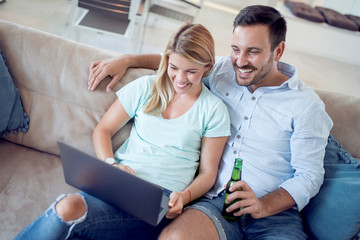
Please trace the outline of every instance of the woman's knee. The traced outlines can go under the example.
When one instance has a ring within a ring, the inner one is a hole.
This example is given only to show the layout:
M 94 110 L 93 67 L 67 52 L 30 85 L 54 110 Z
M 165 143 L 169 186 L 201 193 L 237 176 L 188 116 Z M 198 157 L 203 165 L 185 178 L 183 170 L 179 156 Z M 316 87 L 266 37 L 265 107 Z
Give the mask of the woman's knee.
M 65 221 L 70 221 L 78 219 L 84 215 L 86 213 L 87 209 L 86 205 L 82 196 L 77 194 L 74 194 L 66 196 L 57 203 L 55 208 L 58 215 Z
M 159 240 L 179 240 L 184 239 L 186 238 L 182 238 L 182 232 L 178 229 L 170 227 L 166 227 L 161 233 L 158 239 Z
M 161 240 L 167 240 L 171 239 L 171 240 L 194 239 L 201 239 L 218 240 L 219 238 L 216 227 L 212 222 L 210 218 L 208 218 L 206 214 L 198 210 L 192 209 L 188 209 L 179 216 L 162 231 L 158 239 Z

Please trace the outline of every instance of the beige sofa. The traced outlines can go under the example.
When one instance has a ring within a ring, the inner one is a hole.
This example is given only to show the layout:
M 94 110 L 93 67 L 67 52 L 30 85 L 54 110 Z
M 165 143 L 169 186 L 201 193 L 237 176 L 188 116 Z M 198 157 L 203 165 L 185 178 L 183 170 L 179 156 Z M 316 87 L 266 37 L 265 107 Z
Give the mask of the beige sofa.
M 90 63 L 95 60 L 115 56 L 116 53 L 88 46 L 32 29 L 0 20 L 0 46 L 8 61 L 8 65 L 14 82 L 20 94 L 23 105 L 30 118 L 30 127 L 27 133 L 11 134 L 0 141 L 0 240 L 11 239 L 23 228 L 41 214 L 56 197 L 60 193 L 77 191 L 64 182 L 57 141 L 61 140 L 70 144 L 77 148 L 94 155 L 91 138 L 92 131 L 106 110 L 116 98 L 115 92 L 106 93 L 105 88 L 107 81 L 102 82 L 97 91 L 91 92 L 87 90 L 87 81 Z M 326 105 L 326 109 L 335 123 L 332 132 L 336 139 L 356 158 L 360 158 L 360 120 L 360 98 L 348 96 L 322 90 L 316 90 Z M 155 73 L 151 70 L 139 69 L 130 69 L 118 85 L 115 90 L 120 88 L 126 83 L 142 75 Z M 130 124 L 124 129 L 118 132 L 114 138 L 114 148 L 118 147 L 125 139 L 130 129 Z

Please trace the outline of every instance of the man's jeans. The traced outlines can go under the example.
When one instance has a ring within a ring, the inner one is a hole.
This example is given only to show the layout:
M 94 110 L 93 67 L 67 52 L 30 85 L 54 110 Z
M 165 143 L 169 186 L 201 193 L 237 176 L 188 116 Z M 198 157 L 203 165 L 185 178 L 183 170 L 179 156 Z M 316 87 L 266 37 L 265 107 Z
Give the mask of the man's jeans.
M 189 207 L 191 209 L 196 209 L 205 213 L 212 221 L 216 227 L 221 240 L 226 239 L 230 240 L 234 239 L 238 240 L 247 239 L 252 240 L 256 239 L 277 240 L 305 240 L 307 237 L 303 230 L 302 220 L 298 211 L 299 210 L 293 209 L 288 210 L 276 215 L 260 219 L 253 219 L 250 215 L 246 215 L 242 218 L 241 216 L 238 221 L 233 222 L 229 222 L 222 217 L 222 212 L 224 201 L 224 192 L 223 192 L 213 199 L 209 199 L 204 197 L 200 199 Z

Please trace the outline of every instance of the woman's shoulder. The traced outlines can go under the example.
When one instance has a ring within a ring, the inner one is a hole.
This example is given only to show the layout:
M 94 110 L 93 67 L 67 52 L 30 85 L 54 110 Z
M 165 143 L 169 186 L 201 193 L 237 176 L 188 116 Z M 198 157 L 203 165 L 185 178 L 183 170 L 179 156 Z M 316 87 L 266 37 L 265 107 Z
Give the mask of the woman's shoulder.
M 135 98 L 142 99 L 148 97 L 151 91 L 151 87 L 153 82 L 155 81 L 156 77 L 155 75 L 147 75 L 140 77 L 128 83 L 116 92 L 117 96 L 121 99 L 126 98 L 132 99 L 134 100 Z
M 143 76 L 142 76 L 134 80 L 133 82 L 135 82 L 140 85 L 145 85 L 143 84 L 150 85 L 156 80 L 156 75 L 145 75 Z
M 148 91 L 151 87 L 152 83 L 155 81 L 156 77 L 156 75 L 144 75 L 146 76 L 142 76 L 126 84 L 128 85 L 124 86 L 130 89 L 136 90 L 137 89 L 139 91 L 144 91 L 144 92 Z M 125 88 L 126 92 L 128 90 Z
M 203 94 L 202 103 L 198 111 L 202 113 L 202 119 L 204 124 L 205 124 L 203 129 L 207 129 L 206 130 L 203 136 L 210 137 L 226 136 L 230 135 L 230 120 L 228 110 L 226 106 L 222 100 L 217 96 L 212 93 L 206 86 L 203 86 Z
M 202 89 L 203 100 L 209 102 L 213 103 L 212 104 L 220 102 L 223 102 L 219 97 L 214 94 L 203 84 Z

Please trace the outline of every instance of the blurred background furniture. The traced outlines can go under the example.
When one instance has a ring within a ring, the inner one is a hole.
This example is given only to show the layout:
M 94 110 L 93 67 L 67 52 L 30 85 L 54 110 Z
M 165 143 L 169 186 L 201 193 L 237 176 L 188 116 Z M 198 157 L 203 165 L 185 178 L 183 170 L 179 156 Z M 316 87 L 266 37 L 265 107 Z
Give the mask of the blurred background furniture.
M 204 0 L 142 0 L 143 6 L 143 30 L 140 34 L 140 49 L 142 45 L 148 28 L 152 28 L 153 25 L 157 24 L 161 25 L 165 21 L 171 21 L 179 23 L 179 27 L 185 23 L 194 23 L 204 3 Z M 154 16 L 153 21 L 149 21 L 152 14 Z
M 179 26 L 187 22 L 191 23 L 195 22 L 198 15 L 203 5 L 204 0 L 71 0 L 72 4 L 68 18 L 67 23 L 71 26 L 70 31 L 70 37 L 77 41 L 79 37 L 79 28 L 87 30 L 94 30 L 101 34 L 111 34 L 127 40 L 127 49 L 134 53 L 139 53 L 141 50 L 141 46 L 144 40 L 146 29 L 151 27 L 155 24 L 160 24 L 166 21 L 172 21 L 180 23 Z M 157 17 L 151 19 L 156 21 L 149 22 L 151 14 Z
M 360 32 L 357 31 L 357 26 L 339 12 L 332 10 L 327 13 L 322 15 L 324 22 L 315 22 L 313 17 L 309 22 L 309 15 L 319 11 L 320 14 L 320 7 L 314 7 L 304 4 L 298 6 L 307 6 L 306 9 L 302 7 L 302 13 L 306 13 L 308 16 L 305 18 L 296 16 L 289 7 L 289 2 L 293 8 L 296 1 L 285 1 L 285 3 L 279 3 L 276 8 L 282 13 L 286 20 L 288 28 L 286 41 L 288 48 L 296 49 L 300 51 L 309 52 L 316 55 L 347 62 L 358 65 L 360 61 L 359 57 L 360 53 L 360 48 L 352 47 L 358 45 Z M 329 24 L 330 21 L 334 24 L 340 25 L 341 22 L 345 22 L 344 19 L 346 19 L 347 24 L 351 24 L 353 32 L 343 28 L 335 27 Z M 326 9 L 325 7 L 321 7 L 321 9 Z M 341 47 L 338 47 L 340 43 L 341 41 Z
M 339 12 L 333 9 L 318 6 L 314 8 L 317 9 L 323 16 L 327 24 L 328 24 L 335 27 L 349 30 L 354 31 L 358 31 L 358 27 L 357 24 L 347 17 Z
M 292 14 L 298 17 L 311 21 L 320 23 L 325 22 L 324 18 L 320 12 L 316 9 L 305 3 L 287 0 L 285 0 L 284 3 L 285 6 L 290 10 Z
M 80 29 L 94 31 L 98 32 L 100 34 L 109 34 L 114 35 L 120 38 L 126 39 L 127 48 L 134 49 L 138 49 L 139 39 L 140 39 L 138 35 L 143 30 L 141 28 L 143 24 L 140 24 L 142 16 L 143 5 L 140 0 L 72 0 L 72 5 L 69 14 L 67 22 L 70 26 L 70 34 L 71 38 L 78 40 Z
M 152 0 L 144 1 L 149 2 L 148 14 L 156 14 L 156 15 L 172 19 L 177 21 L 193 23 L 196 19 L 196 18 L 204 3 L 204 0 Z

